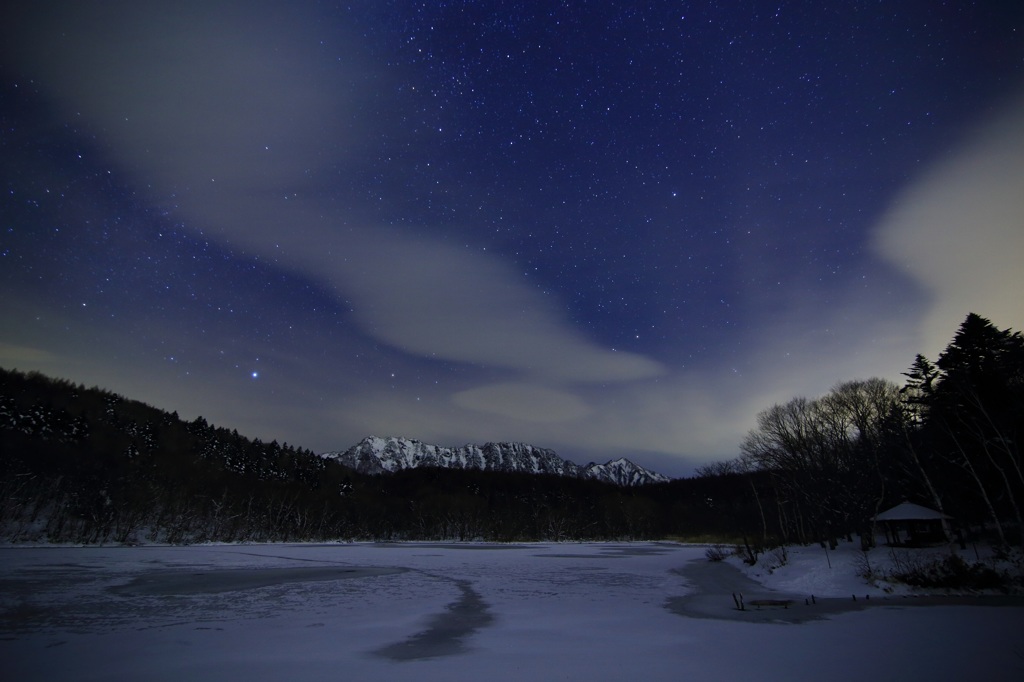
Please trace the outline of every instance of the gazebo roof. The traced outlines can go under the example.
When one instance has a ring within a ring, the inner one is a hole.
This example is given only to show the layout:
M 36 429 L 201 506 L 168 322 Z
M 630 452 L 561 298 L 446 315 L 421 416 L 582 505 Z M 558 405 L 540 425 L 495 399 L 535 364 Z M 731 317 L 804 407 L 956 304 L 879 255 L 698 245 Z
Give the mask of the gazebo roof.
M 938 511 L 905 501 L 904 502 L 892 508 L 878 514 L 875 520 L 879 521 L 938 520 L 945 518 L 947 519 L 951 517 Z

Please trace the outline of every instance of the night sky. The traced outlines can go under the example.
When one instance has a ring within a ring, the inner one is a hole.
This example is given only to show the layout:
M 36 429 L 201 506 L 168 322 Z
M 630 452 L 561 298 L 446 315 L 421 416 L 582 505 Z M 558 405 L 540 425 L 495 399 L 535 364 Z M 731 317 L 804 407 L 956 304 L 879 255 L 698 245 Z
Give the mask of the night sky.
M 668 475 L 688 475 L 696 464 L 735 456 L 758 411 L 798 395 L 817 396 L 841 380 L 881 376 L 899 380 L 919 352 L 935 358 L 969 311 L 1016 330 L 1024 324 L 1024 3 L 1017 2 L 408 2 L 133 2 L 8 2 L 0 13 L 0 218 L 0 365 L 96 385 L 254 437 L 325 451 L 348 448 L 366 435 L 398 435 L 444 445 L 512 439 L 550 448 L 580 463 L 623 456 Z

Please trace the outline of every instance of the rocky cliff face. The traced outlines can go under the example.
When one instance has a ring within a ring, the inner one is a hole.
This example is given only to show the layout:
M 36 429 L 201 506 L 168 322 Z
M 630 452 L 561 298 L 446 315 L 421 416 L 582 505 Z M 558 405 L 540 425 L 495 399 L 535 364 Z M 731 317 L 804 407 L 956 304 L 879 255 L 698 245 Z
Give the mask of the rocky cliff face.
M 583 467 L 559 457 L 554 451 L 522 443 L 507 442 L 445 447 L 423 443 L 412 439 L 368 437 L 347 451 L 322 453 L 323 457 L 333 459 L 346 466 L 363 473 L 373 474 L 390 473 L 409 468 L 434 467 L 557 475 L 593 479 L 628 486 L 667 481 L 667 477 L 647 470 L 623 458 L 603 464 L 592 463 Z

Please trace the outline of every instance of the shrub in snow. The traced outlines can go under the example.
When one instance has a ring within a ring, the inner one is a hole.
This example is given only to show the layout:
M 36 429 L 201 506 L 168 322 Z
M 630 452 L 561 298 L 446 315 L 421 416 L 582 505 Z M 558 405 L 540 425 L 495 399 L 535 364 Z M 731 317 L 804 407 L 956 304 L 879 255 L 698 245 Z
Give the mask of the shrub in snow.
M 884 578 L 884 573 L 877 570 L 872 566 L 869 555 L 869 551 L 863 549 L 855 559 L 855 571 L 857 576 L 864 579 L 869 584 L 874 585 L 878 579 Z
M 788 553 L 785 546 L 781 546 L 772 550 L 764 555 L 760 562 L 761 566 L 770 573 L 776 569 L 786 565 L 788 562 Z
M 737 544 L 734 550 L 734 555 L 739 557 L 746 565 L 753 566 L 757 564 L 758 558 L 763 551 L 763 549 L 755 546 L 752 547 L 745 539 L 743 544 Z
M 722 561 L 728 557 L 729 553 L 724 545 L 716 544 L 708 548 L 705 552 L 705 557 L 712 562 L 718 562 Z
M 988 589 L 1007 589 L 1013 582 L 1007 573 L 998 571 L 991 567 L 979 562 L 969 563 L 956 554 L 950 555 L 941 558 L 925 559 L 911 555 L 899 555 L 893 552 L 894 567 L 888 576 L 891 580 L 916 587 L 981 590 Z

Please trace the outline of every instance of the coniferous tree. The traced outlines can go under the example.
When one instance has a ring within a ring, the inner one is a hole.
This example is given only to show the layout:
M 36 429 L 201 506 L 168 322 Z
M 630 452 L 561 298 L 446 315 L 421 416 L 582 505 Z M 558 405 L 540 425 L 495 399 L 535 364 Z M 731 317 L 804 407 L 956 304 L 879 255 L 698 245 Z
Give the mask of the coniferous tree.
M 934 364 L 939 373 L 932 381 L 930 391 L 922 392 L 924 407 L 924 429 L 940 452 L 973 482 L 977 499 L 981 500 L 1000 539 L 1005 542 L 1004 521 L 1012 518 L 1018 530 L 1019 542 L 1024 547 L 1024 520 L 1021 513 L 1024 500 L 1024 469 L 1021 458 L 1020 438 L 1024 435 L 1024 339 L 1019 332 L 998 329 L 988 320 L 972 313 L 965 319 L 952 340 Z

